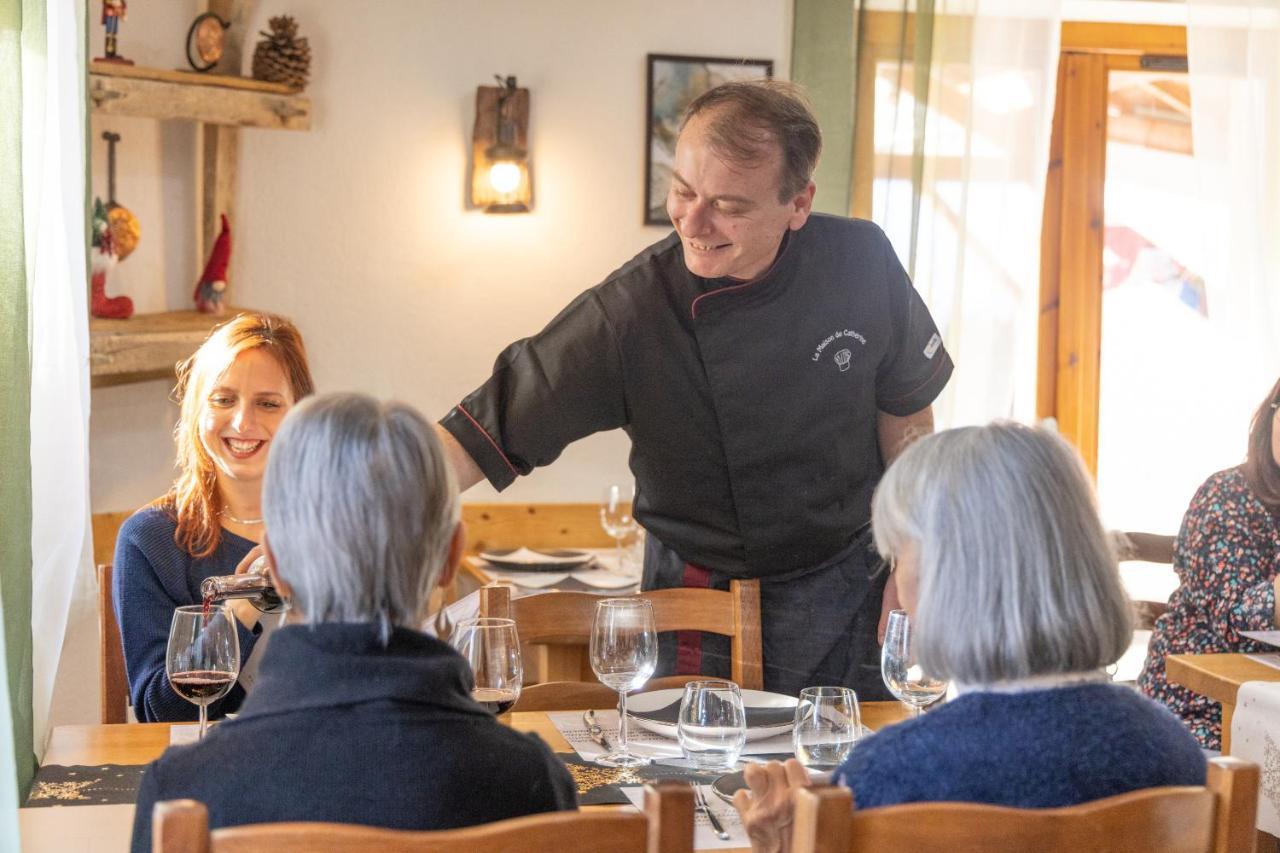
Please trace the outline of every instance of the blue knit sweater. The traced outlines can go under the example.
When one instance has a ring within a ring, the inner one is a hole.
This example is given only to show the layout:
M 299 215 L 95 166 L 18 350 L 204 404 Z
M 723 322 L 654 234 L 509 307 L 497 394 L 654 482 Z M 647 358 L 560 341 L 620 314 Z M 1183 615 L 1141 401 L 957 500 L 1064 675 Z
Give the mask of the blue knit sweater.
M 957 801 L 1034 808 L 1067 806 L 1153 786 L 1205 784 L 1206 761 L 1194 738 L 1170 711 L 1130 689 L 1105 683 L 1087 683 L 1010 693 L 970 692 L 917 719 L 890 726 L 858 746 L 837 774 L 838 781 L 852 789 L 857 808 L 923 801 Z
M 205 577 L 231 574 L 255 543 L 224 530 L 219 546 L 208 558 L 196 559 L 175 544 L 176 519 L 164 509 L 149 506 L 132 515 L 121 528 L 117 539 L 113 571 L 113 600 L 121 635 L 132 705 L 139 722 L 168 722 L 198 719 L 198 707 L 175 693 L 168 683 L 165 666 L 168 637 L 175 607 L 202 603 L 199 587 Z M 239 708 L 245 692 L 237 683 L 225 698 L 208 706 L 211 720 Z M 241 665 L 249 658 L 262 626 L 257 626 L 251 631 L 238 623 Z

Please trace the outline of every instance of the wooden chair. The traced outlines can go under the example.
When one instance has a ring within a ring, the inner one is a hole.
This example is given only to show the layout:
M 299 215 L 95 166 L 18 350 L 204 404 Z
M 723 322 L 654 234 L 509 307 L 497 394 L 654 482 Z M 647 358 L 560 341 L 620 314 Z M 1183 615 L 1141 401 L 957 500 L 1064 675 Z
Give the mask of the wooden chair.
M 906 852 L 946 849 L 947 853 L 1006 853 L 1033 850 L 1037 853 L 1074 853 L 1081 850 L 1133 853 L 1251 853 L 1254 849 L 1259 767 L 1233 758 L 1211 759 L 1206 786 L 1151 788 L 1066 808 L 1026 809 L 959 803 L 918 803 L 853 811 L 850 791 L 837 786 L 796 791 L 792 849 L 796 853 L 858 853 L 887 850 Z
M 1125 532 L 1113 531 L 1112 536 L 1116 546 L 1120 561 L 1137 561 L 1167 564 L 1172 564 L 1173 560 L 1175 537 L 1164 535 L 1135 532 Z M 1133 605 L 1135 630 L 1152 630 L 1157 619 L 1168 610 L 1168 602 L 1148 600 L 1134 600 Z
M 97 597 L 100 649 L 100 724 L 127 723 L 127 709 L 129 705 L 129 693 L 120 632 L 113 607 L 112 564 L 104 563 L 96 565 Z
M 489 853 L 690 853 L 693 849 L 693 801 L 691 788 L 685 783 L 668 782 L 645 786 L 644 815 L 630 811 L 601 809 L 532 815 L 469 828 L 438 831 L 404 831 L 334 823 L 285 823 L 250 825 L 209 830 L 207 807 L 191 799 L 157 803 L 153 814 L 153 853 L 362 853 L 469 853 L 474 850 Z
M 509 587 L 494 585 L 481 588 L 480 615 L 515 619 L 522 644 L 545 644 L 558 659 L 547 670 L 571 676 L 567 681 L 557 680 L 525 687 L 514 710 L 570 710 L 593 707 L 609 707 L 616 703 L 616 694 L 597 682 L 583 653 L 590 637 L 598 595 L 574 592 L 551 592 L 513 599 Z M 731 637 L 731 679 L 745 689 L 763 689 L 759 591 L 759 581 L 732 581 L 729 591 L 690 588 L 654 590 L 642 594 L 653 603 L 657 631 L 699 630 Z M 696 676 L 674 676 L 651 684 L 650 688 L 681 686 Z

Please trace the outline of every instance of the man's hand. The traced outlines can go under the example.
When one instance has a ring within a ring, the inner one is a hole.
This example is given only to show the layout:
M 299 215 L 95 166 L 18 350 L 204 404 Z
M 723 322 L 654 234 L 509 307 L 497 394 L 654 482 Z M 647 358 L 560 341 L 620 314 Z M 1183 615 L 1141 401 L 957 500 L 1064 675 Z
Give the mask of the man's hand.
M 443 446 L 447 457 L 453 468 L 459 492 L 464 492 L 485 478 L 483 472 L 468 453 L 451 433 L 439 424 L 434 424 L 436 433 Z
M 793 808 L 792 794 L 796 789 L 810 786 L 810 780 L 806 769 L 794 757 L 782 764 L 773 760 L 764 765 L 748 763 L 743 774 L 750 791 L 740 789 L 734 796 L 733 804 L 740 815 L 747 834 L 751 841 L 753 853 L 789 853 L 792 832 Z
M 878 643 L 883 645 L 887 629 L 887 624 L 890 612 L 902 608 L 898 593 L 896 581 L 894 574 L 890 573 L 886 581 L 882 601 L 882 607 L 877 632 Z

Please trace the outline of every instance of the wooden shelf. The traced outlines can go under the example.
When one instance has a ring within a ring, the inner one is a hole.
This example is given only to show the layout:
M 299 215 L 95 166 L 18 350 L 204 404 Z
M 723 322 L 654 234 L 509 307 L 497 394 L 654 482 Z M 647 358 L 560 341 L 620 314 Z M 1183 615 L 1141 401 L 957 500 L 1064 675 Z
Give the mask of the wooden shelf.
M 158 69 L 104 62 L 91 62 L 89 69 L 89 96 L 96 114 L 198 121 L 209 124 L 294 130 L 310 130 L 311 100 L 280 84 L 267 83 L 249 78 Z
M 211 315 L 192 310 L 136 315 L 126 320 L 90 318 L 90 357 L 91 387 L 96 388 L 164 378 L 174 380 L 176 363 L 190 356 L 204 341 L 215 326 L 235 316 L 238 310 L 230 308 L 223 315 Z

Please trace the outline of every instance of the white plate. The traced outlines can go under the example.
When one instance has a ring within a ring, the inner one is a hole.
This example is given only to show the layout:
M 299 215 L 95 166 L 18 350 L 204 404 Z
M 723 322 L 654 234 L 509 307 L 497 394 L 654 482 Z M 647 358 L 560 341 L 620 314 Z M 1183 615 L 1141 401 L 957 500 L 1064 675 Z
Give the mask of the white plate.
M 509 569 L 528 571 L 565 571 L 586 565 L 594 558 L 590 552 L 567 549 L 536 550 L 525 548 L 518 549 L 497 549 L 480 553 L 480 558 L 494 565 Z
M 681 687 L 638 694 L 627 698 L 628 715 L 638 725 L 661 736 L 673 739 L 677 738 L 676 725 L 636 717 L 634 712 L 654 711 L 681 700 L 684 691 Z M 741 691 L 744 706 L 754 708 L 793 708 L 799 703 L 796 697 L 761 691 L 746 689 Z M 747 727 L 746 741 L 760 740 L 792 731 L 792 722 L 786 724 L 760 727 Z

